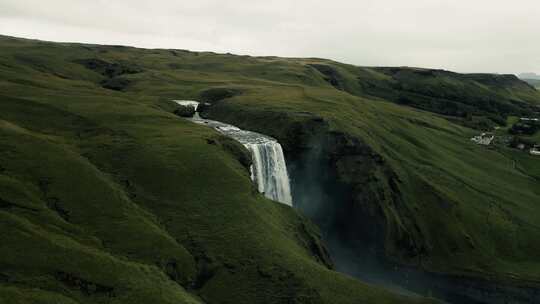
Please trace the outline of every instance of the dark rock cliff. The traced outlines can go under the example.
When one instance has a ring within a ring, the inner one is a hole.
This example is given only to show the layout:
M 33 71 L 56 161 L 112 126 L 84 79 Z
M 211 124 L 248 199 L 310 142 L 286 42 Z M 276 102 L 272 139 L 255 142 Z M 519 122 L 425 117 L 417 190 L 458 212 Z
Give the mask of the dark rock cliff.
M 407 211 L 400 209 L 399 179 L 381 156 L 359 139 L 348 134 L 331 130 L 327 122 L 322 118 L 309 113 L 247 112 L 232 110 L 224 103 L 217 102 L 212 106 L 203 108 L 202 116 L 234 124 L 240 127 L 269 135 L 279 140 L 285 152 L 290 176 L 295 207 L 319 226 L 326 240 L 337 238 L 352 248 L 364 249 L 369 248 L 381 255 L 385 255 L 385 240 L 395 240 L 399 243 L 389 247 L 407 251 L 406 255 L 418 255 L 421 250 L 421 244 L 415 244 L 406 227 L 397 227 L 395 220 L 385 208 L 393 208 L 402 213 Z M 271 127 L 265 122 L 272 121 Z M 386 237 L 390 232 L 394 237 Z

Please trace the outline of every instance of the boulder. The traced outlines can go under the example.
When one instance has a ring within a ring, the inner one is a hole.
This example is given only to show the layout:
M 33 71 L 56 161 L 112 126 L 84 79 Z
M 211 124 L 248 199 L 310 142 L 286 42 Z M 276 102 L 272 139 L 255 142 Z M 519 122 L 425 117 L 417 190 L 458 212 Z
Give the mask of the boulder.
M 174 110 L 174 114 L 181 117 L 193 117 L 196 111 L 195 112 L 195 107 L 191 106 L 186 106 L 180 105 Z

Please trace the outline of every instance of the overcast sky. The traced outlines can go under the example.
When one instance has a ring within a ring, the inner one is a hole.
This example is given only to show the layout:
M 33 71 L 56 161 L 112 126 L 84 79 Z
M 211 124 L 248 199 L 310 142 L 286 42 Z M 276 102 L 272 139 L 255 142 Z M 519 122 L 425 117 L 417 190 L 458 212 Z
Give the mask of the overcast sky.
M 255 55 L 273 55 L 293 57 L 323 57 L 358 65 L 393 66 L 413 66 L 441 68 L 463 72 L 497 72 L 501 73 L 540 72 L 540 0 L 286 0 L 109 0 L 0 0 L 0 34 L 47 40 L 129 45 L 153 48 L 175 48 Z

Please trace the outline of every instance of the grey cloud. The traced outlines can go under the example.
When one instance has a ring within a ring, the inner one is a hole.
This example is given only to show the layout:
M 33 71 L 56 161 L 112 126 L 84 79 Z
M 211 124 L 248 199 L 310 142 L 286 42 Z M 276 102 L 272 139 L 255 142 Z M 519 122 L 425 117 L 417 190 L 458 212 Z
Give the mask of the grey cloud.
M 175 1 L 171 0 L 138 1 L 118 0 L 114 1 L 52 0 L 47 2 L 35 0 L 3 0 L 0 4 L 0 33 L 48 40 L 124 44 L 146 47 L 178 48 L 258 55 L 272 55 L 296 57 L 323 57 L 359 65 L 404 65 L 451 69 L 462 72 L 486 72 L 517 73 L 527 71 L 540 72 L 540 21 L 540 2 L 533 0 L 502 1 L 498 0 L 367 0 L 347 1 L 298 0 L 294 1 L 224 0 Z

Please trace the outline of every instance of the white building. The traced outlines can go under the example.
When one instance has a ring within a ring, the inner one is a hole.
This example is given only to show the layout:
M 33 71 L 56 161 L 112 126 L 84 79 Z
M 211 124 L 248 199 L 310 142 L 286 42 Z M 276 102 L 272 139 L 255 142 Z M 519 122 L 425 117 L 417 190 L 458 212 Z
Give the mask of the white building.
M 471 138 L 471 142 L 472 141 L 480 145 L 490 145 L 494 138 L 494 136 L 493 134 L 483 133 L 481 135 Z

